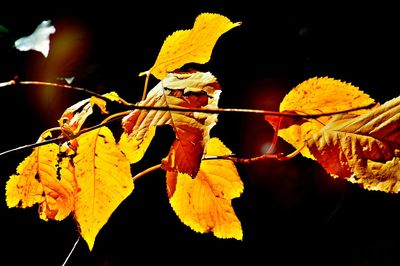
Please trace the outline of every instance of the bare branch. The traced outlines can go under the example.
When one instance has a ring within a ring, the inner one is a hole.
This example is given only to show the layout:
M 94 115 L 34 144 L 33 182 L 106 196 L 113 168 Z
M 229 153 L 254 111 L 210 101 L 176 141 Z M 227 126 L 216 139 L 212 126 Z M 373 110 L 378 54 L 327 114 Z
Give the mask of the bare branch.
M 250 109 L 228 108 L 196 108 L 174 107 L 168 107 L 144 106 L 127 102 L 121 98 L 117 103 L 133 108 L 131 109 L 148 110 L 170 111 L 181 112 L 195 112 L 220 114 L 227 113 L 238 113 L 259 114 L 264 115 L 284 117 L 303 118 L 316 118 L 324 116 L 328 116 L 355 111 L 363 109 L 367 109 L 373 107 L 375 103 L 365 106 L 340 111 L 318 114 L 305 114 L 289 113 L 258 109 Z M 67 85 L 48 82 L 34 81 L 23 81 L 11 80 L 7 82 L 0 83 L 0 87 L 2 87 L 19 84 L 26 85 L 32 85 L 51 86 L 55 87 L 75 90 L 84 92 L 88 94 L 102 99 L 106 101 L 112 101 L 104 96 L 95 92 L 83 88 Z

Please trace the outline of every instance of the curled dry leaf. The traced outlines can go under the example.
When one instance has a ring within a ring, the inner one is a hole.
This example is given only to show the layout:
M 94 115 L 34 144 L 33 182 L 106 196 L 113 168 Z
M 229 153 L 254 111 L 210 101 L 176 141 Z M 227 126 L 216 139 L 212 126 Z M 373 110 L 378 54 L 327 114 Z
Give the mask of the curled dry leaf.
M 212 51 L 217 41 L 222 34 L 241 24 L 239 23 L 233 23 L 227 18 L 219 14 L 207 13 L 201 13 L 196 19 L 193 28 L 190 30 L 179 30 L 167 37 L 154 64 L 148 72 L 160 80 L 164 78 L 168 73 L 178 69 L 188 63 L 198 63 L 203 64 L 209 61 L 211 56 Z
M 197 112 L 162 111 L 160 110 L 138 110 L 136 109 L 123 119 L 124 132 L 121 137 L 119 144 L 121 149 L 129 159 L 131 163 L 138 162 L 143 156 L 155 133 L 155 128 L 158 126 L 169 125 L 173 128 L 176 138 L 167 157 L 163 161 L 163 165 L 164 169 L 173 170 L 195 176 L 199 168 L 200 162 L 204 152 L 204 147 L 209 138 L 209 133 L 211 129 L 215 124 L 217 120 L 217 115 Z M 215 77 L 209 72 L 195 72 L 191 73 L 171 73 L 149 92 L 145 100 L 138 104 L 143 106 L 190 108 L 217 108 L 219 97 L 221 91 Z
M 202 160 L 199 172 L 194 179 L 188 175 L 171 171 L 167 171 L 167 188 L 171 206 L 181 221 L 195 231 L 201 233 L 212 232 L 216 237 L 223 238 L 233 238 L 241 240 L 243 235 L 240 221 L 239 221 L 231 204 L 231 200 L 240 196 L 244 189 L 243 184 L 233 162 L 229 160 L 219 159 L 211 160 Z M 230 155 L 231 151 L 217 138 L 211 138 L 207 145 L 207 156 L 223 156 Z
M 317 160 L 332 176 L 337 177 L 344 178 L 354 183 L 358 183 L 367 189 L 396 193 L 400 191 L 400 96 L 365 114 L 355 117 L 347 115 L 338 115 L 333 119 L 318 133 L 313 135 L 307 142 L 307 146 Z
M 104 114 L 108 113 L 106 106 L 106 101 L 97 97 L 93 96 L 92 97 L 84 100 L 82 100 L 67 108 L 62 115 L 58 122 L 64 133 L 70 136 L 78 133 L 85 122 L 89 116 L 93 114 L 93 108 L 95 105 L 99 107 L 102 113 Z M 120 98 L 116 92 L 111 92 L 103 95 L 101 95 L 111 101 L 120 101 Z
M 370 105 L 374 103 L 374 100 L 354 86 L 348 83 L 326 77 L 320 78 L 317 77 L 306 80 L 294 88 L 285 96 L 280 105 L 279 111 L 284 112 L 295 113 L 303 115 L 315 115 L 348 110 Z M 278 133 L 280 137 L 298 149 L 304 146 L 305 142 L 315 133 L 319 132 L 328 122 L 333 117 L 329 116 L 321 116 L 320 118 L 307 120 L 301 119 L 283 118 L 281 124 L 281 128 Z M 276 127 L 277 123 L 277 117 L 265 116 L 265 119 L 274 126 Z M 306 146 L 301 152 L 303 156 L 314 159 Z M 350 113 L 355 114 L 360 114 L 368 112 L 368 110 L 359 110 Z

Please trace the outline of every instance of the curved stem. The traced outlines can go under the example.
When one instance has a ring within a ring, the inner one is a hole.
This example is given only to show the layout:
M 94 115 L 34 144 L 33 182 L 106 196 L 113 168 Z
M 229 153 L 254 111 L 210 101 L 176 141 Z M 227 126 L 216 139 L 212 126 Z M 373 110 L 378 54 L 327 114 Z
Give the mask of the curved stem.
M 276 127 L 276 131 L 275 129 L 274 134 L 272 142 L 266 153 L 267 154 L 272 154 L 275 149 L 277 144 L 278 138 L 278 134 L 280 129 L 282 118 L 283 117 L 279 117 L 278 123 Z
M 133 182 L 137 181 L 136 180 L 149 173 L 156 170 L 161 169 L 161 164 L 160 164 L 150 167 L 134 176 L 132 179 Z
M 283 161 L 291 159 L 300 153 L 306 146 L 306 144 L 303 144 L 303 146 L 291 153 L 287 155 L 283 155 L 278 157 L 277 159 L 280 161 Z

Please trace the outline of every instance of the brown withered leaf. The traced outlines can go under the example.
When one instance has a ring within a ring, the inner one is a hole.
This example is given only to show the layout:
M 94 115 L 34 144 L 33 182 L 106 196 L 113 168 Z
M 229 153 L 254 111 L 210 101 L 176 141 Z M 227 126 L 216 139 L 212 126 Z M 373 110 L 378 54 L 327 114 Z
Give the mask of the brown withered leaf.
M 365 114 L 356 117 L 349 115 L 338 115 L 327 124 L 318 134 L 314 134 L 307 142 L 308 148 L 318 161 L 332 176 L 337 177 L 344 178 L 354 183 L 358 183 L 368 190 L 375 190 L 396 193 L 400 191 L 400 96 Z
M 124 132 L 119 143 L 120 148 L 129 159 L 132 164 L 141 160 L 153 136 L 157 126 L 169 125 L 173 128 L 176 138 L 167 157 L 163 161 L 163 165 L 164 169 L 173 170 L 195 176 L 199 168 L 200 162 L 204 152 L 204 147 L 209 138 L 209 132 L 217 120 L 217 115 L 197 112 L 188 112 L 153 110 L 138 110 L 136 109 L 123 119 L 123 124 Z M 149 92 L 145 100 L 139 103 L 139 105 L 146 106 L 177 108 L 217 108 L 219 97 L 221 91 L 215 77 L 209 72 L 193 72 L 189 73 L 170 73 L 156 86 Z

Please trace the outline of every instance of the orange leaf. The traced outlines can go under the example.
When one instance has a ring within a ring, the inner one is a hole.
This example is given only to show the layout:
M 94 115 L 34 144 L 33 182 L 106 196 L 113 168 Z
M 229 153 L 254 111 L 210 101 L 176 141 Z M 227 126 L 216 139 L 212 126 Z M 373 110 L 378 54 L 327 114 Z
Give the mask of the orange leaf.
M 241 24 L 239 23 L 233 23 L 227 18 L 219 14 L 207 13 L 201 13 L 196 19 L 193 28 L 190 30 L 180 30 L 175 32 L 166 38 L 154 65 L 150 68 L 149 73 L 153 75 L 160 80 L 164 78 L 168 72 L 171 72 L 179 68 L 188 63 L 198 63 L 203 64 L 209 61 L 213 49 L 217 41 L 222 34 Z
M 307 144 L 310 150 L 317 160 L 332 176 L 344 178 L 354 183 L 358 183 L 367 189 L 399 193 L 400 187 L 400 96 L 367 113 L 356 117 L 352 117 L 348 115 L 341 115 L 334 118 L 318 133 L 308 140 Z
M 280 105 L 279 112 L 291 112 L 310 115 L 317 114 L 321 114 L 348 110 L 370 105 L 374 103 L 374 100 L 354 86 L 348 83 L 326 77 L 320 78 L 315 77 L 305 81 L 294 88 L 286 95 Z M 305 142 L 315 133 L 319 132 L 328 122 L 332 116 L 323 116 L 317 119 L 309 119 L 308 121 L 296 119 L 283 118 L 283 127 L 278 131 L 279 136 L 292 145 L 297 149 L 303 147 Z M 303 156 L 313 159 L 315 159 L 306 147 L 301 152 Z M 268 115 L 264 118 L 273 125 L 276 124 L 276 119 L 271 119 Z M 355 114 L 361 114 L 369 111 L 367 110 L 358 110 L 350 113 Z
M 64 157 L 60 162 L 58 158 L 59 148 L 57 144 L 50 144 L 41 147 L 35 148 L 31 155 L 29 156 L 18 166 L 16 175 L 12 175 L 6 186 L 6 199 L 8 207 L 18 207 L 22 208 L 31 207 L 37 202 L 40 206 L 40 217 L 45 220 L 50 219 L 61 220 L 68 216 L 73 209 L 74 205 L 74 197 L 76 186 L 72 169 L 69 160 Z
M 171 205 L 181 221 L 195 231 L 200 233 L 211 232 L 217 237 L 222 238 L 229 238 L 242 239 L 242 233 L 241 224 L 235 213 L 230 200 L 240 196 L 244 188 L 235 166 L 233 162 L 229 160 L 203 160 L 197 175 L 193 180 L 189 175 L 168 171 L 167 174 L 167 187 Z M 217 156 L 230 155 L 231 151 L 217 138 L 211 138 L 207 145 L 207 155 L 212 156 Z
M 93 247 L 96 236 L 114 211 L 125 198 L 130 195 L 133 189 L 133 184 L 130 169 L 130 164 L 128 160 L 118 148 L 111 131 L 105 126 L 81 135 L 78 139 L 78 144 L 77 153 L 73 160 L 75 167 L 75 174 L 79 190 L 76 195 L 75 204 L 75 218 L 79 225 L 81 235 L 86 241 L 90 249 Z
M 172 126 L 176 136 L 175 140 L 166 159 L 163 160 L 163 167 L 169 170 L 175 169 L 180 172 L 187 173 L 192 176 L 195 176 L 199 168 L 200 162 L 204 152 L 204 147 L 209 138 L 209 133 L 212 127 L 216 122 L 217 118 L 217 114 L 207 114 L 203 113 L 189 112 L 146 110 L 135 110 L 123 119 L 123 126 L 125 131 L 122 135 L 119 144 L 120 148 L 129 159 L 132 164 L 139 161 L 143 156 L 151 140 L 154 135 L 156 126 L 168 125 Z M 171 73 L 149 92 L 145 100 L 138 104 L 144 106 L 190 108 L 217 108 L 219 97 L 221 91 L 215 77 L 210 72 L 195 72 L 193 73 Z

